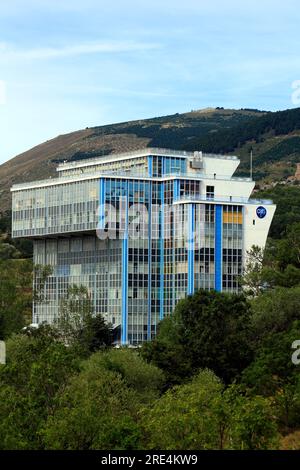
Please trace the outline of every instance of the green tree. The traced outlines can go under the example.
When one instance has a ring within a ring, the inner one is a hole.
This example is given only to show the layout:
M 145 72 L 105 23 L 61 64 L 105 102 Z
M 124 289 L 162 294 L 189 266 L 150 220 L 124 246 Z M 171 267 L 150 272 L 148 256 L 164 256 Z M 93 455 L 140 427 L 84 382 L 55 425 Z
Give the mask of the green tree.
M 101 314 L 94 315 L 89 315 L 85 318 L 85 322 L 82 327 L 79 331 L 78 335 L 78 339 L 79 343 L 83 345 L 86 350 L 91 353 L 99 350 L 104 349 L 112 345 L 113 339 L 112 330 L 111 325 L 108 325 Z
M 47 449 L 74 449 L 78 450 L 91 449 L 139 449 L 140 433 L 137 423 L 137 406 L 139 402 L 135 391 L 129 387 L 118 373 L 104 369 L 102 362 L 99 358 L 101 353 L 96 353 L 96 356 L 91 358 L 84 362 L 80 374 L 72 378 L 69 384 L 59 395 L 59 406 L 55 413 L 49 418 L 42 432 L 44 444 Z
M 0 367 L 0 388 L 1 392 L 0 409 L 0 432 L 1 440 L 0 449 L 36 449 L 43 448 L 39 432 L 48 416 L 52 415 L 57 406 L 56 397 L 59 390 L 64 388 L 70 376 L 79 369 L 78 359 L 69 348 L 58 342 L 51 328 L 46 326 L 35 329 L 28 329 L 26 333 L 14 336 L 7 341 L 7 364 Z
M 7 243 L 0 241 L 0 259 L 2 260 L 6 260 L 10 259 L 19 258 L 21 254 L 16 248 L 16 247 L 8 243 Z
M 291 349 L 292 343 L 300 338 L 300 320 L 293 322 L 291 326 L 285 331 L 275 332 L 270 332 L 257 347 L 255 357 L 252 363 L 243 371 L 242 378 L 242 382 L 247 389 L 255 393 L 272 398 L 276 406 L 276 410 L 278 418 L 285 427 L 296 425 L 300 425 L 300 391 L 299 370 L 293 363 L 291 358 L 293 350 Z
M 230 409 L 230 414 L 228 422 L 228 437 L 227 448 L 238 450 L 256 450 L 277 449 L 279 438 L 275 411 L 272 405 L 272 401 L 259 395 L 248 396 L 240 391 L 239 387 L 231 386 L 224 393 L 223 398 L 227 403 L 227 405 Z
M 86 318 L 92 316 L 93 308 L 89 292 L 85 286 L 71 285 L 68 290 L 67 294 L 61 301 L 59 313 L 56 321 L 62 334 L 65 332 L 66 340 L 71 339 L 76 336 Z
M 28 402 L 14 387 L 6 384 L 0 379 L 0 450 L 24 450 L 35 447 L 30 436 L 28 436 L 26 431 L 27 421 L 29 426 L 31 424 L 27 418 L 26 414 L 28 413 Z M 0 365 L 0 373 L 2 367 Z
M 144 438 L 144 446 L 149 449 L 203 450 L 208 449 L 234 449 L 245 450 L 277 448 L 278 434 L 275 414 L 270 400 L 261 396 L 244 394 L 238 386 L 234 385 L 224 390 L 224 386 L 211 370 L 202 370 L 188 383 L 174 387 L 166 392 L 153 406 L 142 411 L 141 422 Z
M 248 296 L 257 296 L 262 290 L 264 286 L 263 272 L 263 268 L 264 252 L 260 247 L 253 245 L 246 255 L 247 257 L 247 261 L 241 279 L 241 284 L 246 292 Z
M 280 268 L 283 268 L 290 264 L 300 268 L 300 222 L 298 222 L 287 226 L 286 234 L 284 238 L 280 240 L 277 246 L 277 260 L 278 258 Z
M 285 287 L 292 287 L 300 284 L 300 270 L 296 260 L 296 248 L 292 249 L 292 242 L 287 239 L 277 240 L 268 243 L 266 250 L 262 250 L 260 247 L 254 246 L 247 253 L 247 261 L 241 280 L 241 284 L 244 288 L 245 293 L 249 297 L 253 297 L 257 296 L 264 291 L 280 286 Z
M 34 289 L 33 296 L 34 300 L 36 303 L 43 302 L 47 302 L 48 299 L 46 297 L 46 291 L 45 287 L 49 277 L 53 272 L 53 267 L 49 265 L 45 265 L 35 264 L 34 267 Z
M 0 213 L 0 259 L 28 258 L 32 258 L 33 244 L 31 240 L 21 239 L 11 239 L 11 226 L 12 214 L 11 210 L 7 210 L 7 211 Z
M 182 300 L 178 303 L 172 316 L 163 320 L 159 326 L 157 337 L 151 342 L 144 344 L 142 348 L 142 354 L 147 360 L 152 362 L 165 371 L 168 383 L 178 383 L 188 377 L 192 376 L 198 369 L 207 368 L 211 369 L 226 382 L 230 382 L 235 377 L 250 363 L 252 355 L 249 344 L 250 330 L 250 310 L 249 305 L 244 296 L 210 291 L 199 290 L 194 295 Z
M 291 359 L 292 353 L 292 342 L 300 338 L 300 321 L 296 321 L 288 331 L 275 333 L 270 333 L 257 348 L 254 360 L 243 372 L 243 381 L 257 393 L 271 396 L 275 392 L 276 388 L 280 387 L 283 381 L 286 383 L 289 381 L 296 382 L 298 378 L 298 371 Z
M 159 396 L 163 388 L 165 380 L 163 372 L 155 366 L 144 361 L 141 356 L 136 350 L 124 347 L 119 349 L 111 349 L 107 351 L 96 353 L 90 357 L 90 363 L 109 371 L 114 372 L 120 375 L 128 387 L 135 391 L 141 403 L 145 404 L 150 403 Z
M 251 301 L 251 325 L 254 348 L 257 349 L 266 336 L 273 333 L 286 332 L 291 326 L 295 320 L 300 320 L 300 313 L 299 309 L 300 301 L 300 287 L 295 287 L 288 289 L 279 287 L 262 294 Z
M 272 199 L 276 205 L 276 209 L 270 230 L 270 237 L 278 240 L 285 237 L 287 228 L 289 226 L 296 223 L 300 223 L 300 194 L 299 187 L 291 186 L 290 187 L 278 185 L 276 187 L 268 190 L 257 193 L 257 197 Z
M 112 345 L 112 337 L 111 326 L 106 324 L 101 315 L 94 316 L 94 308 L 87 287 L 74 285 L 69 287 L 66 297 L 62 299 L 57 317 L 54 324 L 60 337 L 64 344 L 77 348 L 83 355 L 87 355 L 98 348 L 106 347 Z
M 2 260 L 0 263 L 0 339 L 6 339 L 13 333 L 17 333 L 27 324 L 31 322 L 32 298 L 32 264 L 30 260 Z
M 215 449 L 220 448 L 220 441 L 224 433 L 220 434 L 220 422 L 218 413 L 216 413 L 216 405 L 219 405 L 223 386 L 220 380 L 216 377 L 212 371 L 206 370 L 200 372 L 192 381 L 186 384 L 177 386 L 169 390 L 155 403 L 153 407 L 144 409 L 141 420 L 145 440 L 144 445 L 149 449 L 178 450 L 193 450 Z

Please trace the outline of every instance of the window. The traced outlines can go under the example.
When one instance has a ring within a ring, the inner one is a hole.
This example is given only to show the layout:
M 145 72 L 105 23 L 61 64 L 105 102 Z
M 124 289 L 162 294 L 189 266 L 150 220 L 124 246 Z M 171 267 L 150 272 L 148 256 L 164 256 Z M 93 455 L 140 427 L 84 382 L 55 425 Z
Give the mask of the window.
M 209 199 L 213 200 L 214 198 L 214 190 L 215 190 L 214 186 L 206 186 L 206 195 L 207 199 Z

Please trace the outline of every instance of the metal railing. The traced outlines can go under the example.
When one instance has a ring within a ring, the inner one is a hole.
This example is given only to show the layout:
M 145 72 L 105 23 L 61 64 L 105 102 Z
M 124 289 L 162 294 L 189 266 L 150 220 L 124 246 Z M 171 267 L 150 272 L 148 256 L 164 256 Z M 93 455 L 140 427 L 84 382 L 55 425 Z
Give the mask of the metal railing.
M 152 148 L 147 148 L 120 153 L 113 154 L 101 155 L 90 158 L 72 162 L 64 162 L 59 164 L 57 168 L 58 171 L 62 171 L 64 170 L 92 164 L 96 164 L 97 161 L 101 162 L 104 159 L 108 161 L 121 160 L 122 158 L 144 156 L 152 155 L 161 156 L 166 156 L 185 157 L 194 158 L 194 152 L 189 152 L 182 150 L 178 150 L 162 148 Z M 224 155 L 220 154 L 206 153 L 202 153 L 203 158 L 204 157 L 220 159 L 238 160 L 238 157 L 233 155 L 229 156 Z
M 221 202 L 235 203 L 252 204 L 258 204 L 269 205 L 273 204 L 273 201 L 269 199 L 254 199 L 242 197 L 230 196 L 221 196 L 215 195 L 215 197 L 198 194 L 200 195 L 184 195 L 174 201 L 175 203 L 195 201 L 194 202 L 200 201 Z
M 208 179 L 217 180 L 215 181 L 221 180 L 228 181 L 228 180 L 232 181 L 251 182 L 253 181 L 253 179 L 249 177 L 236 177 L 224 175 L 219 175 L 206 173 L 190 172 L 170 172 L 165 174 L 162 178 L 167 177 L 175 177 L 177 176 L 184 177 L 192 179 L 202 179 L 200 180 Z
M 110 171 L 100 171 L 89 173 L 89 172 L 73 175 L 49 178 L 42 180 L 38 180 L 25 183 L 17 183 L 12 186 L 12 191 L 28 188 L 28 189 L 44 185 L 53 184 L 51 185 L 68 183 L 73 180 L 76 181 L 101 178 L 101 176 L 116 177 L 126 177 L 134 179 L 137 178 L 149 180 L 150 179 L 159 180 L 171 177 L 181 177 L 193 180 L 202 180 L 209 179 L 213 180 L 250 182 L 254 181 L 250 178 L 242 177 L 220 176 L 216 176 L 211 174 L 178 172 L 171 172 L 160 177 L 151 177 L 146 174 L 120 170 Z

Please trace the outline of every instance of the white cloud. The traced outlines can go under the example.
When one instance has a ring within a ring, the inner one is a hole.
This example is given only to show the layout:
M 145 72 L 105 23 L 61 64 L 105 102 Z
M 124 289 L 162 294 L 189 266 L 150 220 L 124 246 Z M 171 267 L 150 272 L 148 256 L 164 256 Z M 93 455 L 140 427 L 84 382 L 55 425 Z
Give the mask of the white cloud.
M 1 80 L 0 81 L 0 105 L 4 105 L 6 102 L 6 85 L 5 81 Z
M 104 41 L 102 42 L 93 42 L 84 44 L 70 45 L 59 47 L 47 47 L 28 49 L 17 49 L 5 43 L 0 43 L 0 58 L 15 59 L 44 60 L 42 59 L 62 58 L 83 55 L 101 53 L 118 53 L 136 51 L 146 51 L 159 48 L 159 44 L 149 43 L 142 43 L 131 41 L 118 42 L 116 41 Z

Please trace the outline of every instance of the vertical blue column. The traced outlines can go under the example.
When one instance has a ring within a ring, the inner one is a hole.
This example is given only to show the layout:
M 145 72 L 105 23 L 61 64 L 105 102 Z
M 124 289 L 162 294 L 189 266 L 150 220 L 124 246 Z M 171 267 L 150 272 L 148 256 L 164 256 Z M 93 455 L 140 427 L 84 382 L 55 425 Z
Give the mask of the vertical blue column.
M 175 266 L 176 260 L 175 256 L 176 234 L 176 230 L 177 228 L 175 224 L 176 224 L 175 215 L 176 206 L 172 205 L 173 210 L 173 214 L 172 235 L 171 233 L 172 239 L 173 248 L 172 251 L 172 288 L 173 292 L 172 301 L 172 310 L 174 310 L 176 303 L 176 299 L 175 278 L 175 274 L 176 270 Z M 173 183 L 173 202 L 179 200 L 180 194 L 180 180 L 174 180 Z
M 125 224 L 124 237 L 122 241 L 122 310 L 121 333 L 121 344 L 126 345 L 128 342 L 128 216 L 129 194 L 128 181 L 126 181 L 126 193 Z
M 148 306 L 147 329 L 147 339 L 151 341 L 151 297 L 152 263 L 152 239 L 151 234 L 152 226 L 151 222 L 152 214 L 152 182 L 149 183 L 149 187 L 148 216 Z M 153 156 L 149 155 L 148 158 L 148 176 L 151 177 L 153 176 Z
M 104 178 L 100 178 L 99 197 L 99 205 L 100 203 L 99 213 L 98 228 L 100 229 L 104 229 L 105 227 L 105 209 L 104 211 L 105 205 L 105 180 Z
M 192 295 L 194 292 L 194 228 L 195 208 L 195 204 L 188 204 L 188 241 L 187 239 L 188 245 L 188 289 L 187 291 L 188 295 Z
M 151 325 L 152 321 L 151 310 L 151 306 L 152 284 L 152 219 L 151 221 L 152 215 L 152 182 L 149 182 L 149 188 L 148 199 L 149 197 L 148 206 L 148 316 L 147 335 L 147 339 L 151 341 Z
M 49 206 L 48 197 L 49 188 L 45 187 L 45 233 L 48 233 L 48 210 Z M 50 188 L 51 190 L 51 187 Z
M 173 192 L 174 201 L 177 201 L 179 199 L 180 195 L 180 180 L 174 180 L 174 194 Z
M 162 167 L 161 171 L 163 177 L 165 174 L 165 158 L 163 157 L 161 157 L 161 169 Z
M 215 290 L 221 292 L 222 290 L 222 222 L 223 224 L 222 217 L 223 210 L 222 205 L 216 205 L 215 208 Z
M 159 317 L 161 321 L 164 317 L 164 182 L 162 182 L 161 185 L 161 199 L 160 222 L 160 295 L 159 293 L 160 301 L 160 313 Z
M 148 176 L 151 177 L 153 176 L 153 158 L 152 156 L 148 156 Z
M 105 219 L 105 204 L 106 200 L 105 187 L 105 180 L 104 178 L 100 178 L 99 183 L 99 206 L 98 221 L 96 231 L 97 237 L 100 239 L 104 239 Z M 93 296 L 94 312 L 96 315 L 97 311 L 97 278 L 96 265 L 95 268 L 94 279 L 93 292 Z

